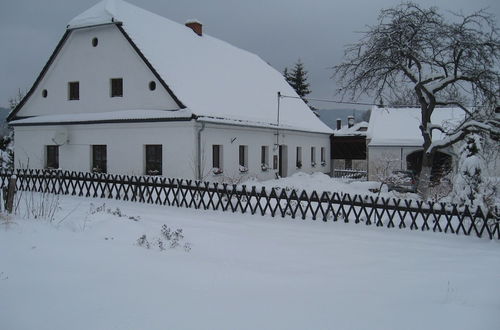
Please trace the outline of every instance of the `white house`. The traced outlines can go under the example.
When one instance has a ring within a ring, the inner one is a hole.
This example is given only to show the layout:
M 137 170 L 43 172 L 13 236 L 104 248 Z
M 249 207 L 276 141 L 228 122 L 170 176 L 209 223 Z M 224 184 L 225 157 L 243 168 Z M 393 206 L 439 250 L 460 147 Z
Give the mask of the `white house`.
M 423 139 L 419 128 L 421 121 L 421 115 L 420 108 L 395 108 L 373 107 L 371 113 L 367 134 L 368 178 L 375 181 L 382 172 L 389 172 L 393 170 L 419 170 L 423 149 Z M 461 122 L 464 118 L 464 112 L 459 108 L 435 108 L 431 118 L 432 124 L 442 126 L 445 130 L 453 127 Z M 454 149 L 450 147 L 437 152 L 435 159 L 435 172 L 441 168 L 452 168 L 457 159 Z M 444 133 L 438 130 L 433 130 L 433 140 L 438 141 L 444 138 Z
M 204 34 L 201 23 L 194 20 L 182 25 L 119 0 L 107 0 L 99 3 L 71 20 L 61 40 L 25 98 L 7 119 L 15 130 L 15 167 L 20 168 L 59 168 L 80 171 L 99 171 L 124 174 L 156 174 L 164 176 L 216 180 L 221 178 L 238 180 L 243 177 L 252 176 L 262 179 L 274 178 L 278 174 L 284 177 L 298 171 L 328 173 L 330 168 L 329 135 L 332 131 L 316 117 L 302 100 L 291 98 L 279 98 L 277 94 L 297 96 L 281 74 L 256 55 Z

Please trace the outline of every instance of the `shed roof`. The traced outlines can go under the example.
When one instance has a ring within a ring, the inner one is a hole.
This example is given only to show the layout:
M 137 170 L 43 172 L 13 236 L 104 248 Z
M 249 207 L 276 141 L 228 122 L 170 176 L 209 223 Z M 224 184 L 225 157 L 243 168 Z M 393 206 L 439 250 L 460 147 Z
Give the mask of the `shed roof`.
M 421 121 L 421 112 L 420 108 L 398 108 L 372 107 L 367 135 L 367 138 L 371 139 L 369 146 L 423 146 L 423 140 L 420 129 Z M 459 108 L 436 108 L 431 117 L 432 124 L 442 126 L 446 131 L 457 126 L 464 118 L 465 112 Z M 437 130 L 433 130 L 433 140 L 438 141 L 443 139 L 445 134 Z

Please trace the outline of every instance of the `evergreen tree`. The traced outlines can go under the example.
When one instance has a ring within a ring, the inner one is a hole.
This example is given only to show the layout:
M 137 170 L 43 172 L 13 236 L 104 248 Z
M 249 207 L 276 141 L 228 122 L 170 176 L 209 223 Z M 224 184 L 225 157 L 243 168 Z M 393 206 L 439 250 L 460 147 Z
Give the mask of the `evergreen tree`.
M 300 59 L 295 64 L 291 72 L 288 72 L 288 68 L 285 68 L 283 75 L 287 81 L 294 89 L 298 95 L 302 98 L 305 103 L 309 103 L 304 97 L 311 93 L 309 86 L 310 86 L 307 80 L 307 76 L 308 72 L 304 68 L 304 66 Z

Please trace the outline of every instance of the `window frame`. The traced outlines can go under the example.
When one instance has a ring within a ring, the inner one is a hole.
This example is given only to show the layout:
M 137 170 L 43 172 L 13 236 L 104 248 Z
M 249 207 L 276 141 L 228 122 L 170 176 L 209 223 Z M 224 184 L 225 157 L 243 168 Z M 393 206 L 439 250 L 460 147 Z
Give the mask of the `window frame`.
M 248 145 L 239 145 L 238 159 L 238 163 L 240 167 L 245 167 L 247 170 L 248 168 Z
M 313 146 L 312 145 L 310 150 L 311 152 L 311 164 L 316 164 L 316 147 Z
M 222 158 L 223 146 L 219 144 L 213 144 L 212 147 L 212 168 L 222 170 L 223 168 L 223 160 Z
M 326 162 L 326 158 L 325 156 L 326 152 L 325 151 L 325 147 L 321 147 L 320 150 L 320 155 L 321 163 L 325 163 Z
M 59 146 L 57 145 L 46 145 L 45 148 L 45 168 L 48 169 L 58 169 L 59 167 Z M 55 157 L 54 161 L 50 159 L 53 154 Z
M 107 173 L 107 145 L 91 145 L 91 157 L 92 155 L 91 164 L 91 172 L 96 173 Z
M 123 78 L 111 78 L 110 81 L 110 97 L 112 98 L 119 97 L 123 97 Z
M 296 149 L 296 166 L 297 168 L 301 168 L 302 166 L 302 148 L 301 146 L 297 146 Z
M 80 100 L 80 96 L 79 89 L 80 91 L 79 85 L 79 81 L 71 81 L 69 82 L 68 83 L 68 100 L 72 101 L 79 100 Z
M 161 176 L 163 172 L 163 144 L 148 144 L 144 145 L 144 149 L 145 155 L 144 154 L 145 166 L 145 175 L 157 176 Z M 152 155 L 152 159 L 150 158 Z

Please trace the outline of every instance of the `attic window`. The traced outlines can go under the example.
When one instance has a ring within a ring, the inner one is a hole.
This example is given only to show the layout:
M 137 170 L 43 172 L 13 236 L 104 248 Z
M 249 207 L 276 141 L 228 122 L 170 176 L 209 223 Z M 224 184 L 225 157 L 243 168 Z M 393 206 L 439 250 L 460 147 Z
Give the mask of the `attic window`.
M 48 93 L 48 92 L 45 88 L 42 92 L 42 97 L 45 98 L 47 97 Z
M 150 91 L 154 91 L 156 89 L 156 85 L 155 81 L 150 81 L 149 83 L 149 87 Z
M 111 79 L 110 90 L 111 88 L 110 93 L 111 97 L 122 97 L 123 95 L 123 79 L 121 78 L 113 78 Z
M 93 47 L 97 47 L 98 43 L 98 38 L 94 37 L 92 40 L 92 45 Z
M 75 82 L 69 82 L 68 85 L 68 99 L 71 100 L 79 100 L 79 82 L 77 81 Z

